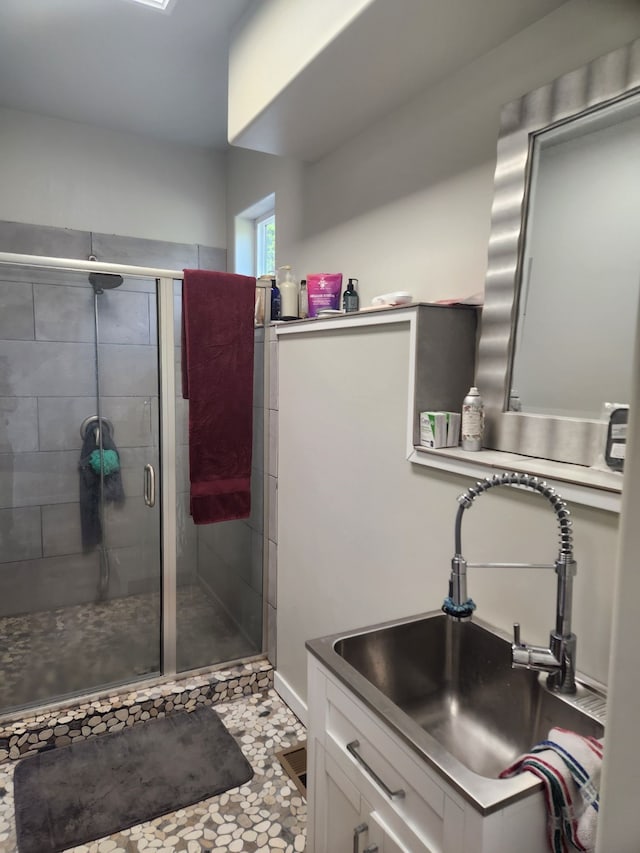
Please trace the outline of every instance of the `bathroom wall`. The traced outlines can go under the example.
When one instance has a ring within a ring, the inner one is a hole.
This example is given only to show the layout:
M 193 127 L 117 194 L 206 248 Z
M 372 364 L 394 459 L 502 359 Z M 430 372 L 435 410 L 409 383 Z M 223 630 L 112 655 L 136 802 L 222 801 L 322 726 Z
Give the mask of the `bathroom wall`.
M 89 125 L 14 110 L 0 109 L 0 186 L 0 220 L 46 225 L 158 240 L 221 247 L 226 246 L 225 205 L 225 154 L 183 145 L 166 143 L 130 133 L 107 130 Z
M 2 267 L 0 271 L 0 300 L 3 306 L 0 333 L 0 533 L 1 593 L 0 616 L 13 615 L 95 600 L 100 569 L 99 553 L 94 549 L 84 554 L 81 541 L 78 466 L 81 448 L 80 425 L 86 417 L 96 414 L 96 392 L 92 290 L 85 275 L 58 275 L 35 270 Z M 111 572 L 108 597 L 159 591 L 158 512 L 146 510 L 142 500 L 142 467 L 148 462 L 157 464 L 158 430 L 157 343 L 151 317 L 155 315 L 155 282 L 126 279 L 119 291 L 106 291 L 99 299 L 102 332 L 100 352 L 103 415 L 114 423 L 126 501 L 123 507 L 108 505 L 102 539 L 109 545 Z
M 77 467 L 81 445 L 79 430 L 82 419 L 96 412 L 93 293 L 85 274 L 1 266 L 0 376 L 0 520 L 2 604 L 1 616 L 95 600 L 99 570 L 98 552 L 81 552 Z M 142 468 L 148 461 L 158 466 L 158 363 L 155 280 L 125 278 L 121 287 L 98 296 L 102 413 L 115 424 L 114 439 L 121 454 L 125 506 L 108 505 L 105 528 L 111 568 L 109 598 L 159 590 L 159 510 L 145 508 L 142 498 Z M 94 252 L 106 260 L 172 268 L 193 267 L 225 268 L 225 249 L 131 238 L 13 223 L 0 223 L 0 250 L 84 258 Z M 178 397 L 179 534 L 178 583 L 192 583 L 197 573 L 197 535 L 188 515 L 187 402 Z M 180 307 L 180 289 L 176 282 L 176 308 Z M 179 309 L 175 319 L 179 342 Z
M 0 177 L 3 186 L 0 213 L 0 251 L 80 258 L 95 254 L 99 260 L 172 269 L 193 268 L 226 269 L 225 153 L 165 143 L 126 133 L 107 131 L 87 125 L 9 110 L 0 110 L 0 140 L 3 150 Z M 257 331 L 254 443 L 254 507 L 250 521 L 195 529 L 188 512 L 188 404 L 177 394 L 178 484 L 178 583 L 189 585 L 197 575 L 247 634 L 246 650 L 260 650 L 262 643 L 262 433 L 264 421 L 262 387 L 263 331 Z M 68 553 L 78 545 L 76 451 L 74 443 L 69 488 L 63 492 L 72 531 L 62 526 L 57 531 L 67 554 L 60 561 L 64 575 L 73 569 Z M 80 582 L 73 589 L 78 600 L 89 600 L 95 595 L 97 568 L 94 553 L 79 561 Z M 31 513 L 32 530 L 26 531 L 5 514 L 5 533 L 10 523 L 13 538 L 29 535 L 30 542 L 41 541 L 38 519 Z M 46 598 L 43 584 L 42 595 L 25 590 L 21 607 L 38 609 Z M 132 513 L 112 510 L 113 519 L 124 520 L 131 536 L 141 533 Z M 150 312 L 147 333 L 155 321 L 154 283 L 145 288 L 138 281 L 134 287 L 147 290 Z M 50 299 L 46 315 L 64 324 L 63 306 Z M 175 283 L 175 331 L 179 338 L 181 285 Z M 116 294 L 105 294 L 110 304 L 124 307 L 124 290 L 131 286 L 128 281 Z M 157 553 L 153 561 L 133 561 L 137 575 L 153 567 L 157 579 Z M 188 614 L 178 613 L 178 632 L 188 629 Z M 139 494 L 142 481 L 137 472 L 130 485 Z M 125 310 L 121 332 L 134 320 Z M 118 411 L 118 438 L 126 430 Z M 126 594 L 126 586 L 113 590 L 114 594 Z M 72 443 L 80 442 L 74 426 Z M 15 435 L 16 426 L 12 415 L 11 434 Z M 179 368 L 180 351 L 176 349 L 176 363 Z
M 276 193 L 278 263 L 292 263 L 300 274 L 331 268 L 360 279 L 361 303 L 367 305 L 374 295 L 396 289 L 409 289 L 416 299 L 428 300 L 483 291 L 484 286 L 499 116 L 501 105 L 640 35 L 640 8 L 634 0 L 599 2 L 573 0 L 476 61 L 401 106 L 321 160 L 303 169 L 293 161 L 234 148 L 229 152 L 228 213 L 229 250 L 233 258 L 233 216 L 242 210 L 237 200 L 256 191 L 253 201 L 272 191 Z M 385 73 L 372 67 L 369 73 Z
M 277 0 L 254 9 L 245 25 L 239 28 L 229 56 L 229 98 L 228 137 L 232 140 L 252 122 L 283 88 L 290 84 L 305 66 L 330 43 L 351 20 L 370 4 L 372 0 L 327 0 L 320 4 L 307 0 L 292 5 L 286 0 Z M 278 45 L 278 61 L 269 64 L 269 74 L 262 73 L 263 49 L 264 44 Z M 295 32 L 296 38 L 288 37 Z
M 409 329 L 395 326 L 284 336 L 279 339 L 278 597 L 277 678 L 304 700 L 306 693 L 305 643 L 306 639 L 439 608 L 445 598 L 454 546 L 454 526 L 458 496 L 474 482 L 467 477 L 426 468 L 406 462 L 409 344 Z M 574 626 L 578 639 L 578 667 L 598 680 L 607 681 L 618 520 L 617 514 L 571 504 L 578 573 L 575 580 Z M 558 551 L 558 529 L 554 513 L 540 496 L 505 488 L 483 495 L 465 515 L 463 523 L 463 552 L 469 561 L 513 561 L 554 562 Z M 521 622 L 523 640 L 546 645 L 555 621 L 555 573 L 541 570 L 469 569 L 469 593 L 477 605 L 477 616 L 510 632 L 513 621 Z
M 292 263 L 300 275 L 326 268 L 359 278 L 363 305 L 378 293 L 404 288 L 426 301 L 484 290 L 499 113 L 503 104 L 640 35 L 640 6 L 630 2 L 599 3 L 571 0 L 555 12 L 404 105 L 315 164 L 306 167 L 256 152 L 233 150 L 229 156 L 228 222 L 244 208 L 237 203 L 254 187 L 257 197 L 275 191 L 277 218 L 277 263 Z M 280 401 L 278 543 L 278 676 L 302 699 L 305 695 L 304 640 L 311 636 L 439 606 L 451 556 L 455 498 L 469 483 L 462 477 L 414 468 L 403 459 L 406 362 L 401 339 L 373 346 L 354 335 L 332 354 L 334 339 L 286 341 L 279 344 L 279 397 Z M 618 518 L 615 514 L 574 507 L 579 573 L 575 602 L 581 669 L 607 680 L 612 571 L 616 552 Z M 476 559 L 547 559 L 555 541 L 553 516 L 533 497 L 504 491 L 465 519 L 465 537 Z M 473 581 L 485 618 L 508 629 L 512 620 L 520 617 L 528 639 L 544 641 L 553 617 L 553 591 L 538 595 L 538 585 L 550 580 L 484 574 Z M 306 425 L 317 415 L 326 432 L 321 450 L 306 436 Z M 352 383 L 354 402 L 336 409 L 333 393 L 347 396 L 348 383 Z
M 264 397 L 265 328 L 255 328 L 254 337 L 253 446 L 252 450 L 251 513 L 249 518 L 201 526 L 197 528 L 197 569 L 200 582 L 213 593 L 242 631 L 247 641 L 247 653 L 259 653 L 262 649 L 263 605 L 264 479 L 266 475 L 264 463 L 264 425 L 267 414 Z M 185 484 L 187 492 L 184 497 L 188 499 L 188 484 Z
M 86 259 L 92 253 L 102 261 L 169 268 L 200 267 L 222 269 L 226 268 L 224 154 L 160 142 L 132 134 L 104 130 L 89 125 L 0 108 L 0 141 L 3 152 L 0 174 L 3 191 L 0 201 L 0 251 Z M 118 345 L 125 356 L 131 344 L 155 350 L 155 283 L 127 280 L 119 291 L 106 293 L 100 305 L 117 311 L 111 318 L 115 339 L 105 345 L 108 349 Z M 28 282 L 19 299 L 24 302 L 26 291 L 34 287 L 35 307 L 57 340 L 68 333 L 69 319 L 83 312 L 81 345 L 91 350 L 89 325 L 92 294 L 84 276 L 82 280 L 87 292 L 81 308 L 77 300 L 51 299 L 38 305 L 39 292 L 67 293 L 80 277 L 36 272 L 39 284 L 33 284 L 33 273 L 23 273 L 20 280 Z M 140 425 L 146 422 L 130 404 L 128 412 L 118 411 L 118 441 L 129 451 L 122 433 L 124 415 L 132 421 L 123 431 L 134 436 L 133 447 L 150 442 L 147 418 L 146 436 L 140 436 Z M 77 551 L 78 535 L 77 512 L 67 508 L 68 522 L 54 528 L 66 554 Z M 195 535 L 182 534 L 181 551 L 186 559 L 179 562 L 184 571 L 195 572 Z M 79 447 L 78 429 L 70 423 L 64 433 L 74 461 Z M 93 572 L 85 572 L 75 594 L 81 597 L 94 594 Z M 75 473 L 67 489 L 53 492 L 77 505 L 77 477 Z M 3 326 L 14 330 L 24 328 L 32 340 L 37 334 L 37 324 L 15 326 L 5 311 Z M 135 533 L 134 514 L 113 512 L 116 521 L 125 519 L 130 539 Z M 13 436 L 23 427 L 15 424 L 16 411 L 0 425 Z M 128 486 L 128 493 L 140 493 L 141 478 L 136 476 Z M 64 380 L 64 369 L 46 392 L 53 395 Z M 13 408 L 11 389 L 3 389 L 4 407 Z M 123 383 L 132 382 L 131 368 L 123 370 Z M 61 289 L 46 291 L 45 283 L 54 280 Z M 19 306 L 24 318 L 35 309 L 24 304 Z M 156 400 L 157 387 L 145 388 L 145 394 Z M 30 605 L 37 609 L 38 599 L 32 595 Z M 4 452 L 12 444 L 5 434 Z M 179 512 L 185 515 L 184 501 L 179 502 Z M 44 541 L 42 546 L 49 557 L 50 546 Z M 54 428 L 60 432 L 63 425 L 54 420 Z M 150 363 L 152 371 L 157 360 L 152 354 Z M 5 347 L 15 347 L 15 342 L 2 342 Z M 88 360 L 85 372 L 89 375 L 92 363 Z M 186 459 L 183 453 L 180 461 L 184 470 Z M 64 560 L 65 571 L 69 571 L 69 560 Z M 21 397 L 20 412 L 27 405 Z M 31 429 L 37 428 L 37 420 L 32 420 Z M 95 564 L 95 554 L 86 559 Z

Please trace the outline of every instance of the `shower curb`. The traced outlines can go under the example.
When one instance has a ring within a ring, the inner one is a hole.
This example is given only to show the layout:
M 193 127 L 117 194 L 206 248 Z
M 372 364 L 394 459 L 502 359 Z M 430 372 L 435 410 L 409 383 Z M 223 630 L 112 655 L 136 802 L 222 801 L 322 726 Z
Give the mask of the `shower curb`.
M 119 730 L 154 717 L 162 717 L 176 711 L 192 711 L 200 705 L 228 702 L 273 688 L 273 667 L 267 659 L 237 665 L 144 688 L 109 695 L 89 702 L 80 700 L 51 712 L 37 714 L 0 726 L 0 764 L 24 758 L 45 751 Z

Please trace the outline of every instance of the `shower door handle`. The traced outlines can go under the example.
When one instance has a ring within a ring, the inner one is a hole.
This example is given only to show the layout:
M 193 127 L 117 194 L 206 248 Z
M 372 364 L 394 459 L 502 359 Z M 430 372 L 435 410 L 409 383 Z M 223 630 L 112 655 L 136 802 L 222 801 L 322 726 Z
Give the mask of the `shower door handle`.
M 144 467 L 144 499 L 147 507 L 154 507 L 156 498 L 155 477 L 155 470 L 151 464 L 146 464 Z

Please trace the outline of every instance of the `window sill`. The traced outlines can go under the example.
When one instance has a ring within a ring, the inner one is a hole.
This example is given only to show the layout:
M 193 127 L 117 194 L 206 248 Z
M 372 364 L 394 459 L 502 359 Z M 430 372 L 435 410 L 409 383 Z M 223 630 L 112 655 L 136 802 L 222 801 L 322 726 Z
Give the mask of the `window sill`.
M 414 445 L 408 456 L 409 461 L 416 464 L 482 479 L 497 471 L 511 471 L 531 474 L 541 477 L 567 501 L 612 512 L 620 512 L 623 475 L 618 473 L 499 451 L 486 449 L 478 452 L 465 451 L 460 448 L 448 448 L 432 449 Z

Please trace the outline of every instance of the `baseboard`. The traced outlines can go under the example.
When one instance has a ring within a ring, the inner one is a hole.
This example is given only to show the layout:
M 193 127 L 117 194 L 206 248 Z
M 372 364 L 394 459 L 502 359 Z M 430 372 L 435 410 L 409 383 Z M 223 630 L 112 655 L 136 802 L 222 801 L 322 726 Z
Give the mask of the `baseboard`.
M 283 700 L 303 724 L 307 727 L 308 719 L 308 710 L 307 705 L 299 696 L 277 670 L 274 673 L 274 689 Z

